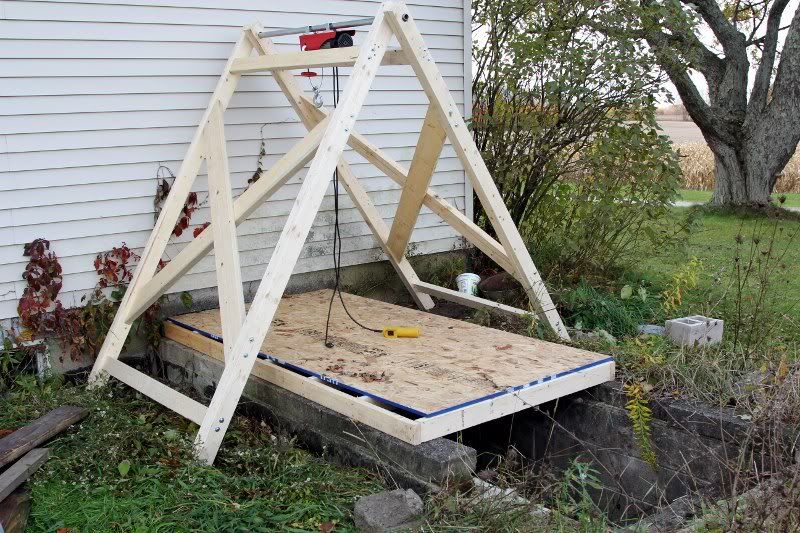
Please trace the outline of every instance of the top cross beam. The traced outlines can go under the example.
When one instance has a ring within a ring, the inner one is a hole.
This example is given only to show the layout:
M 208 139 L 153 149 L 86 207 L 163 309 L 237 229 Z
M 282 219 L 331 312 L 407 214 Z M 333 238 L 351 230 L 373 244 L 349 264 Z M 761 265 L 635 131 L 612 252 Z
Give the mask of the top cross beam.
M 349 28 L 372 25 L 374 21 L 374 16 L 365 18 L 355 19 L 337 22 L 333 22 L 322 24 L 298 27 L 259 32 L 258 35 L 259 38 L 266 38 L 303 33 L 310 33 L 322 31 L 330 31 L 345 28 Z

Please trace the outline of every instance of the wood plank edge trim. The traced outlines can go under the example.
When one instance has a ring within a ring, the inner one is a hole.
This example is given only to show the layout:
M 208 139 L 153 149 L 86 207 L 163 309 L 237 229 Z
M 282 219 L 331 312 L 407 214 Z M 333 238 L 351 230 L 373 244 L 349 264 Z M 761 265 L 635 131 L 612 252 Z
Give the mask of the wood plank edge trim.
M 364 401 L 358 396 L 354 396 L 333 387 L 318 376 L 313 375 L 307 376 L 285 367 L 268 358 L 259 358 L 256 362 L 251 376 L 266 381 L 325 407 L 356 421 L 395 437 L 402 441 L 414 445 L 422 443 L 419 438 L 420 428 L 417 421 L 392 412 L 382 405 Z M 194 329 L 184 327 L 172 320 L 164 323 L 165 337 L 191 348 L 208 357 L 223 362 L 224 358 L 223 346 L 219 341 Z
M 423 442 L 463 430 L 476 425 L 527 409 L 534 406 L 563 397 L 612 380 L 615 373 L 615 362 L 609 358 L 594 363 L 590 368 L 565 372 L 559 377 L 550 378 L 521 390 L 511 390 L 495 397 L 442 414 L 417 420 L 421 426 L 421 438 Z

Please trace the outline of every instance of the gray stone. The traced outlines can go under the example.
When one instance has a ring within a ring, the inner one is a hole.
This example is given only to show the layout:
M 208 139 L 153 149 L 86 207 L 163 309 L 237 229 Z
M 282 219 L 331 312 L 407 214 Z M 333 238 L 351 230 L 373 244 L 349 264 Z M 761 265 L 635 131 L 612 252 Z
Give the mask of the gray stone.
M 670 504 L 651 515 L 643 519 L 633 526 L 625 529 L 625 533 L 669 533 L 674 532 L 682 527 L 689 521 L 695 517 L 696 509 L 699 507 L 689 494 L 675 500 Z
M 660 336 L 665 336 L 665 326 L 654 325 L 644 324 L 637 327 L 637 332 L 640 334 L 646 334 Z
M 354 512 L 355 523 L 361 533 L 380 533 L 406 530 L 422 525 L 424 508 L 421 498 L 412 490 L 396 489 L 362 497 L 356 502 Z

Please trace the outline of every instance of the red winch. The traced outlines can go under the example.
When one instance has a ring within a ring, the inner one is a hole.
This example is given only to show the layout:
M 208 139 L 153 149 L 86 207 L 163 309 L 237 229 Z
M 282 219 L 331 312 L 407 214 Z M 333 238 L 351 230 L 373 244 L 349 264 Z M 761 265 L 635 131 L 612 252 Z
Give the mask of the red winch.
M 299 36 L 301 50 L 308 51 L 324 49 L 349 47 L 353 46 L 353 37 L 356 31 L 352 29 L 345 29 L 341 30 L 330 30 L 304 34 Z M 308 78 L 317 76 L 317 73 L 310 70 L 306 70 L 300 75 Z

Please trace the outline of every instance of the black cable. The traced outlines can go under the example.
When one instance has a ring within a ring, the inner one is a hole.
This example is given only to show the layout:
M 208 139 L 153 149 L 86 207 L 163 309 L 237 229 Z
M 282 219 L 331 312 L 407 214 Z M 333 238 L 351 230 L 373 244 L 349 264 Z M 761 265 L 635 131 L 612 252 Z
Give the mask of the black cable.
M 335 214 L 333 242 L 333 250 L 335 281 L 333 292 L 330 299 L 326 322 L 325 337 L 324 343 L 326 347 L 331 348 L 335 345 L 329 339 L 329 332 L 332 306 L 337 294 L 344 310 L 347 315 L 355 324 L 368 331 L 380 333 L 382 330 L 368 327 L 359 322 L 349 311 L 346 306 L 343 298 L 340 286 L 341 252 L 342 248 L 339 221 L 339 190 L 338 169 L 334 169 L 333 178 L 334 210 Z M 338 67 L 333 67 L 333 104 L 335 109 L 338 104 L 340 90 L 339 81 L 339 74 Z

